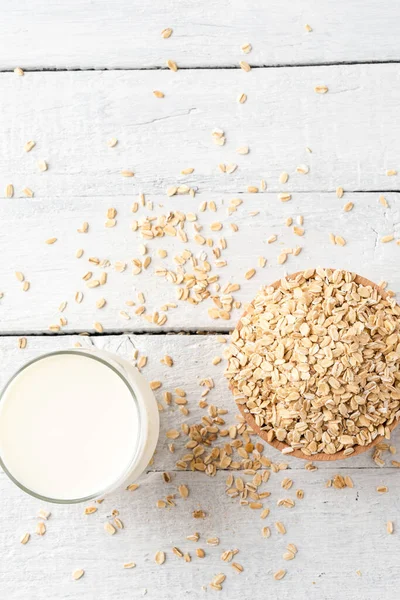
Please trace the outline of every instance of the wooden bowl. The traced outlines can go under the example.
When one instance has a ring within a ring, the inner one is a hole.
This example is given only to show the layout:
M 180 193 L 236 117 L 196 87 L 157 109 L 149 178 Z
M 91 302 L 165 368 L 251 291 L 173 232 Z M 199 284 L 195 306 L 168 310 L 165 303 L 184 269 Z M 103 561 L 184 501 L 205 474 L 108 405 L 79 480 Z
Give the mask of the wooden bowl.
M 310 461 L 327 461 L 342 460 L 349 457 L 353 457 L 365 452 L 373 447 L 380 442 L 386 441 L 383 436 L 378 436 L 374 441 L 369 444 L 364 446 L 358 445 L 354 446 L 354 452 L 348 455 L 344 455 L 344 450 L 339 451 L 334 454 L 319 453 L 310 455 L 306 455 L 300 450 L 294 450 L 286 456 L 292 456 Z M 276 439 L 271 442 L 267 439 L 266 432 L 262 431 L 256 423 L 254 418 L 246 409 L 245 405 L 239 405 L 238 406 L 244 418 L 253 431 L 267 443 L 281 452 L 285 449 L 289 447 L 287 443 L 281 442 Z M 361 276 L 355 274 L 355 282 L 364 286 L 370 286 L 378 290 L 382 298 L 386 299 L 389 295 L 375 283 Z M 392 431 L 396 428 L 400 420 L 394 420 L 388 428 Z M 287 279 L 292 279 L 305 271 L 300 271 L 286 276 Z M 246 310 L 237 324 L 236 329 L 241 326 L 241 319 L 248 314 Z M 280 284 L 280 280 L 271 284 L 270 287 L 278 288 Z

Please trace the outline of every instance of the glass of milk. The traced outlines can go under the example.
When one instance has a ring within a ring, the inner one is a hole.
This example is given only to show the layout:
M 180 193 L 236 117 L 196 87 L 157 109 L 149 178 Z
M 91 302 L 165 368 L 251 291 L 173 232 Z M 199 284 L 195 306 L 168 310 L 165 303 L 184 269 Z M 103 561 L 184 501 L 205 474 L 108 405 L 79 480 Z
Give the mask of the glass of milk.
M 25 364 L 7 383 L 0 396 L 0 464 L 9 477 L 24 491 L 45 501 L 59 503 L 78 503 L 101 497 L 123 484 L 132 483 L 145 469 L 153 455 L 159 434 L 159 415 L 156 401 L 148 383 L 134 366 L 122 358 L 104 351 L 88 349 L 72 349 L 43 355 Z

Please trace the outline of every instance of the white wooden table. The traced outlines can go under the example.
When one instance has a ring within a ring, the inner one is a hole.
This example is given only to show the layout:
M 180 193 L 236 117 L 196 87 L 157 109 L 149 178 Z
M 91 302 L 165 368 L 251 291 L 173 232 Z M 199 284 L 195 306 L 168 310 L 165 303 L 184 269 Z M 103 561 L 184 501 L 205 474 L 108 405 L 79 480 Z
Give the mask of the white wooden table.
M 272 510 L 267 519 L 225 495 L 226 470 L 209 479 L 202 473 L 178 470 L 175 464 L 184 451 L 184 437 L 177 439 L 175 453 L 168 452 L 167 430 L 200 421 L 206 410 L 199 407 L 201 377 L 212 377 L 216 385 L 206 400 L 228 410 L 227 423 L 234 423 L 236 411 L 223 377 L 224 361 L 215 366 L 212 359 L 224 350 L 215 332 L 226 333 L 233 327 L 243 307 L 232 310 L 229 319 L 210 319 L 211 298 L 197 305 L 176 300 L 176 286 L 154 273 L 159 268 L 178 270 L 173 258 L 187 249 L 200 261 L 207 259 L 222 288 L 209 287 L 212 296 L 220 295 L 228 283 L 241 284 L 233 299 L 245 304 L 261 285 L 290 272 L 317 265 L 347 268 L 400 292 L 399 245 L 380 241 L 385 234 L 400 237 L 399 175 L 387 176 L 387 170 L 400 170 L 400 48 L 396 2 L 306 0 L 261 0 L 195 3 L 189 0 L 153 0 L 149 2 L 71 0 L 63 4 L 41 0 L 19 2 L 3 1 L 0 43 L 0 145 L 1 243 L 0 314 L 1 385 L 25 361 L 41 353 L 81 343 L 103 347 L 132 359 L 135 350 L 149 358 L 143 374 L 164 384 L 156 396 L 180 386 L 187 391 L 189 416 L 164 404 L 160 439 L 154 461 L 135 492 L 122 490 L 105 499 L 96 514 L 85 517 L 82 506 L 52 506 L 45 536 L 34 534 L 40 502 L 24 495 L 0 473 L 0 595 L 7 600 L 127 600 L 145 595 L 152 600 L 206 597 L 218 593 L 207 585 L 217 573 L 227 574 L 220 597 L 238 599 L 395 600 L 399 591 L 400 478 L 387 453 L 385 466 L 379 469 L 368 454 L 307 472 L 302 461 L 285 458 L 290 470 L 272 474 L 264 488 L 272 494 L 263 504 Z M 218 247 L 223 236 L 227 245 L 220 258 L 228 263 L 219 269 L 211 247 L 195 243 L 193 221 L 184 223 L 188 241 L 168 236 L 144 242 L 132 221 L 176 211 L 197 214 L 202 236 Z M 150 322 L 125 303 L 136 298 L 143 291 L 147 316 L 174 302 L 162 327 Z M 190 496 L 168 509 L 156 508 L 157 500 L 175 492 L 181 483 L 189 486 Z M 126 527 L 111 538 L 102 527 L 113 509 L 117 509 Z M 240 575 L 220 559 L 222 551 L 238 547 L 236 559 L 245 569 Z M 144 243 L 153 262 L 137 276 L 132 274 L 132 259 L 144 260 L 139 247 Z M 324 486 L 337 473 L 351 476 L 355 487 L 338 490 Z M 96 279 L 102 270 L 108 273 L 107 285 L 89 289 L 82 277 L 90 270 Z M 293 497 L 300 487 L 306 495 L 290 510 L 276 505 L 281 497 Z M 279 266 L 276 259 L 283 249 L 300 246 L 303 252 Z M 298 238 L 284 221 L 303 216 L 305 235 Z M 299 547 L 296 559 L 287 563 L 281 556 L 289 542 Z M 186 185 L 197 194 L 167 196 L 167 188 Z M 225 131 L 226 144 L 218 147 L 211 138 L 214 127 Z M 130 208 L 142 192 L 149 204 L 133 214 Z M 107 209 L 116 208 L 116 227 L 105 228 Z M 188 564 L 172 553 L 173 545 L 193 556 Z M 154 556 L 159 549 L 168 553 L 164 566 L 155 565 Z M 14 272 L 21 271 L 31 287 L 25 294 Z M 329 232 L 346 239 L 345 247 L 330 244 Z M 295 483 L 290 491 L 281 489 L 281 480 L 289 474 Z M 238 164 L 233 174 L 221 173 L 218 164 Z M 288 534 L 278 536 L 273 523 L 283 520 Z M 174 357 L 173 369 L 159 363 L 166 353 Z M 86 571 L 82 579 L 74 582 L 70 573 L 79 567 Z M 277 464 L 284 459 L 269 447 L 265 453 Z M 285 579 L 276 582 L 272 575 L 281 568 L 288 569 Z M 89 256 L 110 262 L 104 269 L 88 261 Z M 49 330 L 62 316 L 67 321 L 59 332 Z M 32 532 L 30 543 L 21 546 L 19 539 L 24 532 Z M 219 536 L 220 546 L 206 546 L 207 537 Z M 168 58 L 179 64 L 177 73 L 165 68 Z M 197 545 L 185 538 L 196 530 L 201 536 Z M 272 537 L 263 539 L 260 528 L 271 525 Z M 196 508 L 207 513 L 203 521 L 191 517 Z M 250 73 L 238 68 L 242 59 L 253 65 Z M 228 212 L 233 198 L 242 200 L 236 212 Z M 254 49 L 246 56 L 239 47 L 249 41 Z M 385 533 L 388 520 L 395 522 L 394 535 Z M 318 84 L 330 88 L 325 95 L 314 93 Z M 27 154 L 23 145 L 31 139 L 37 145 Z M 196 558 L 195 547 L 206 549 L 205 559 Z M 122 169 L 135 171 L 133 179 L 120 176 Z M 123 570 L 122 563 L 136 561 L 136 569 Z M 122 273 L 114 269 L 117 260 L 128 265 Z M 283 170 L 291 176 L 285 185 L 278 179 Z M 170 26 L 174 32 L 168 40 L 160 32 Z M 296 173 L 298 165 L 308 165 L 309 174 Z M 389 493 L 380 496 L 377 485 L 388 485 Z M 241 146 L 250 146 L 248 156 L 235 152 Z M 37 162 L 46 160 L 49 170 L 40 172 Z M 95 304 L 103 296 L 108 303 L 100 311 Z M 26 70 L 23 78 L 12 71 L 18 65 Z M 27 337 L 27 348 L 17 348 L 20 337 Z M 259 255 L 268 259 L 264 269 L 257 265 Z M 244 273 L 255 267 L 256 275 L 247 281 Z M 14 186 L 14 197 L 7 198 L 6 185 Z M 280 193 L 291 194 L 291 201 L 281 203 Z M 115 136 L 119 143 L 111 149 L 106 142 Z M 90 225 L 87 233 L 77 233 L 85 221 Z M 210 229 L 215 221 L 222 223 L 221 232 Z M 84 292 L 81 304 L 73 299 L 78 291 Z M 161 476 L 166 470 L 172 477 L 167 485 Z M 248 193 L 249 185 L 261 188 L 258 194 Z M 350 213 L 342 209 L 349 201 L 355 205 Z M 340 185 L 345 191 L 341 199 L 334 192 Z M 24 196 L 24 187 L 35 192 L 32 198 Z M 266 240 L 275 233 L 279 239 L 270 245 Z M 158 249 L 166 249 L 168 257 L 160 259 Z M 180 175 L 184 168 L 195 168 L 190 175 Z M 156 98 L 152 91 L 161 90 L 166 97 Z M 85 250 L 81 259 L 74 257 L 78 248 Z M 56 236 L 53 246 L 44 241 Z M 247 103 L 237 100 L 245 92 Z

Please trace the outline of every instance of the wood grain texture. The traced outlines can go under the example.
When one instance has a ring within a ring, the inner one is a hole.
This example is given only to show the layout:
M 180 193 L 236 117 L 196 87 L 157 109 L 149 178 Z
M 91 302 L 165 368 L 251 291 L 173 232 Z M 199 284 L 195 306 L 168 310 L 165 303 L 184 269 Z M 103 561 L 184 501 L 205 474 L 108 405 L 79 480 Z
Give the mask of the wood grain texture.
M 127 299 L 137 302 L 137 291 L 145 293 L 147 313 L 152 313 L 167 302 L 176 302 L 176 286 L 154 274 L 155 269 L 164 266 L 175 271 L 176 265 L 173 258 L 187 248 L 198 258 L 205 252 L 215 274 L 219 275 L 221 286 L 234 282 L 242 286 L 233 296 L 244 303 L 251 301 L 260 286 L 275 281 L 286 273 L 317 266 L 327 266 L 355 271 L 377 282 L 387 280 L 391 289 L 400 291 L 398 263 L 400 250 L 395 241 L 385 244 L 380 242 L 383 236 L 392 233 L 400 237 L 400 195 L 385 194 L 390 207 L 385 210 L 379 202 L 379 193 L 347 194 L 340 200 L 334 194 L 294 193 L 291 202 L 281 203 L 275 193 L 239 195 L 244 202 L 230 217 L 226 211 L 232 195 L 213 193 L 193 198 L 148 196 L 154 205 L 154 211 L 142 209 L 134 215 L 130 210 L 133 197 L 79 197 L 16 199 L 2 201 L 0 239 L 3 254 L 0 290 L 5 295 L 0 302 L 0 331 L 8 333 L 46 332 L 51 324 L 58 323 L 60 303 L 67 301 L 68 305 L 62 316 L 69 321 L 63 332 L 93 331 L 94 321 L 99 321 L 106 331 L 160 331 L 160 327 L 150 324 L 124 304 Z M 147 215 L 166 214 L 171 210 L 196 212 L 203 227 L 202 234 L 213 239 L 217 243 L 222 236 L 226 238 L 228 248 L 221 254 L 227 261 L 227 267 L 217 269 L 211 249 L 194 244 L 193 223 L 187 224 L 188 244 L 168 236 L 147 242 L 148 252 L 153 260 L 149 268 L 136 276 L 132 275 L 131 259 L 140 257 L 139 246 L 143 241 L 139 234 L 131 231 L 132 220 Z M 233 310 L 231 321 L 209 319 L 208 310 L 215 304 L 209 299 L 197 306 L 178 301 L 178 308 L 169 310 L 165 330 L 232 330 L 244 309 Z M 122 274 L 108 267 L 108 284 L 89 290 L 82 278 L 89 269 L 97 277 L 101 270 L 87 260 L 93 256 L 127 263 L 127 269 Z M 297 236 L 285 224 L 286 217 L 304 216 L 304 237 Z M 290 256 L 284 266 L 277 265 L 277 258 L 283 248 L 292 248 L 298 245 L 304 247 L 299 257 Z M 111 229 L 105 228 L 106 212 L 111 205 L 117 209 L 117 226 Z M 202 198 L 216 201 L 217 212 L 197 212 Z M 24 294 L 14 272 L 20 270 L 31 283 L 31 289 Z M 329 232 L 345 237 L 346 247 L 331 246 Z M 213 233 L 209 228 L 215 220 L 223 222 L 223 230 Z M 269 261 L 264 269 L 257 267 L 257 256 L 265 256 Z M 89 232 L 85 234 L 76 233 L 83 221 L 89 222 Z M 103 296 L 108 304 L 101 310 L 96 309 L 95 302 Z M 348 213 L 343 211 L 344 203 L 352 200 L 355 209 Z M 245 272 L 254 267 L 257 272 L 251 280 L 245 280 Z M 168 250 L 168 257 L 162 260 L 156 255 L 159 248 Z M 76 291 L 85 293 L 81 305 L 74 301 Z M 75 252 L 80 247 L 86 251 L 81 259 L 75 259 Z M 44 241 L 53 236 L 59 239 L 54 245 L 46 245 Z M 120 316 L 121 309 L 133 316 L 129 322 Z M 276 242 L 268 245 L 267 240 L 273 234 L 279 235 Z M 230 222 L 239 226 L 235 234 L 230 227 Z M 252 211 L 258 212 L 257 216 L 249 216 Z
M 3 1 L 0 72 L 25 67 L 25 76 L 0 73 L 0 247 L 2 251 L 0 274 L 0 334 L 44 332 L 59 319 L 58 305 L 67 300 L 65 332 L 92 331 L 96 320 L 109 332 L 155 330 L 138 316 L 123 321 L 118 312 L 142 290 L 148 313 L 175 299 L 175 288 L 152 274 L 156 266 L 176 267 L 173 257 L 187 248 L 200 258 L 205 248 L 194 244 L 192 226 L 187 226 L 188 243 L 166 237 L 147 244 L 153 263 L 137 277 L 132 276 L 130 260 L 139 254 L 140 235 L 131 231 L 131 220 L 175 210 L 197 213 L 200 202 L 214 200 L 218 210 L 201 214 L 202 232 L 215 241 L 225 236 L 227 267 L 216 270 L 211 249 L 205 251 L 223 285 L 230 281 L 242 284 L 234 298 L 246 303 L 260 286 L 290 272 L 317 265 L 351 269 L 375 281 L 388 280 L 391 288 L 399 292 L 398 246 L 379 242 L 385 234 L 400 236 L 400 194 L 385 193 L 390 208 L 379 205 L 379 193 L 400 190 L 397 177 L 386 177 L 386 169 L 398 169 L 400 78 L 399 64 L 337 64 L 400 61 L 397 3 L 386 0 L 378 4 L 354 0 L 333 5 L 329 0 L 260 0 L 196 3 L 189 0 L 155 0 L 142 4 L 119 0 L 71 0 L 66 4 L 37 0 L 18 2 Z M 386 466 L 379 470 L 371 459 L 371 452 L 307 472 L 303 462 L 268 447 L 265 454 L 275 462 L 288 462 L 289 470 L 273 474 L 264 488 L 272 493 L 263 503 L 272 510 L 267 520 L 225 495 L 226 470 L 212 479 L 200 473 L 176 470 L 176 461 L 184 452 L 185 437 L 177 438 L 175 454 L 168 451 L 167 430 L 200 421 L 206 412 L 197 405 L 201 395 L 200 377 L 212 377 L 215 385 L 207 401 L 227 410 L 226 423 L 235 423 L 236 407 L 223 375 L 224 363 L 211 364 L 224 348 L 214 335 L 146 335 L 30 336 L 25 350 L 19 350 L 16 336 L 0 337 L 0 388 L 22 363 L 47 351 L 91 344 L 131 358 L 135 349 L 149 358 L 143 375 L 164 384 L 155 394 L 161 405 L 161 434 L 154 460 L 135 493 L 119 490 L 106 499 L 95 515 L 83 516 L 83 506 L 54 507 L 43 538 L 34 534 L 40 502 L 25 495 L 0 472 L 0 591 L 4 600 L 125 600 L 146 597 L 150 600 L 200 599 L 216 593 L 206 586 L 219 571 L 227 575 L 221 598 L 288 600 L 397 600 L 400 581 L 398 565 L 400 490 L 398 473 L 386 455 Z M 196 308 L 184 302 L 169 312 L 164 332 L 232 329 L 244 308 L 232 312 L 232 321 L 209 321 L 209 300 Z M 86 260 L 91 256 L 128 263 L 124 274 L 110 268 L 108 285 L 88 290 L 82 277 L 87 270 L 99 271 Z M 186 390 L 190 414 L 185 418 L 175 405 L 163 406 L 162 391 Z M 169 510 L 156 509 L 156 500 L 177 492 L 179 483 L 189 486 L 190 496 Z M 354 489 L 327 489 L 324 483 L 338 472 L 353 477 Z M 165 196 L 168 186 L 185 183 L 197 190 L 197 198 Z M 108 537 L 102 526 L 116 508 L 126 528 Z M 240 549 L 236 559 L 245 569 L 240 576 L 219 555 L 228 548 Z M 275 262 L 281 249 L 301 244 L 303 252 L 280 267 Z M 304 215 L 305 236 L 297 237 L 284 224 L 285 218 Z M 304 489 L 305 497 L 292 510 L 276 506 L 279 498 L 295 497 L 295 489 Z M 134 216 L 129 209 L 141 191 L 154 205 L 154 212 L 143 208 Z M 228 142 L 222 148 L 212 144 L 212 129 L 223 128 Z M 118 209 L 116 228 L 104 229 L 107 208 Z M 298 545 L 296 560 L 287 562 L 281 557 L 288 543 Z M 37 73 L 42 69 L 110 69 L 114 71 Z M 172 545 L 191 553 L 192 563 L 185 563 L 171 553 Z M 261 178 L 267 182 L 267 194 L 246 194 L 248 185 L 259 186 Z M 22 271 L 32 288 L 24 294 L 13 272 Z M 236 163 L 239 168 L 231 175 L 219 173 L 218 163 Z M 244 200 L 237 212 L 228 217 L 227 207 L 234 196 Z M 328 233 L 344 236 L 347 247 L 330 246 Z M 153 558 L 158 549 L 167 552 L 166 564 L 157 567 Z M 166 70 L 166 59 L 174 59 L 181 69 L 176 74 Z M 241 59 L 255 67 L 260 67 L 247 74 L 237 67 Z M 273 522 L 284 521 L 288 535 L 277 535 Z M 273 581 L 273 573 L 284 567 L 288 572 L 283 581 Z M 295 480 L 290 491 L 280 487 L 285 475 Z M 82 580 L 72 581 L 72 572 L 80 567 L 86 571 Z M 173 369 L 159 363 L 165 353 L 173 357 Z M 195 530 L 202 534 L 198 545 L 185 539 Z M 293 200 L 282 205 L 277 193 L 290 192 Z M 308 176 L 294 172 L 301 163 L 311 167 Z M 254 51 L 244 56 L 239 46 L 250 41 Z M 223 222 L 222 232 L 210 233 L 213 220 Z M 127 180 L 119 175 L 122 169 L 133 169 L 135 177 Z M 219 547 L 206 546 L 210 535 L 221 538 Z M 271 526 L 271 539 L 261 538 L 261 526 Z M 94 302 L 104 295 L 107 307 L 96 311 Z M 191 511 L 202 508 L 206 519 L 194 520 Z M 259 254 L 269 260 L 264 270 L 256 267 Z M 196 559 L 194 548 L 205 547 L 206 559 Z M 164 41 L 159 32 L 172 26 L 173 36 Z M 9 183 L 15 185 L 14 199 L 4 198 Z M 18 542 L 24 532 L 33 534 L 26 547 Z M 287 185 L 278 183 L 282 170 L 291 174 Z M 249 145 L 249 156 L 237 155 L 236 147 Z M 37 145 L 28 155 L 22 148 L 29 139 Z M 46 159 L 50 169 L 41 174 L 37 161 Z M 328 85 L 328 94 L 315 94 L 315 85 Z M 246 282 L 244 275 L 252 267 L 258 268 L 255 277 Z M 90 224 L 88 234 L 76 233 L 84 220 Z M 347 191 L 340 201 L 333 192 L 338 185 Z M 168 249 L 164 262 L 155 256 L 158 248 Z M 110 150 L 106 140 L 116 136 L 119 145 Z M 135 560 L 137 569 L 123 570 L 122 564 Z M 84 291 L 83 303 L 75 304 L 74 293 Z M 385 533 L 388 520 L 394 521 L 394 535 Z M 350 214 L 342 210 L 348 200 L 356 205 Z M 390 487 L 386 495 L 375 492 L 378 484 Z M 171 472 L 171 484 L 163 483 L 162 471 Z M 180 170 L 195 167 L 193 175 L 182 177 Z M 73 256 L 78 247 L 86 251 L 80 261 Z M 32 200 L 23 196 L 25 186 L 34 191 Z M 279 240 L 269 246 L 266 239 L 275 232 Z M 153 90 L 163 90 L 165 99 L 154 98 Z M 236 99 L 244 92 L 248 98 L 243 106 Z M 50 236 L 59 238 L 53 246 L 44 243 Z M 332 64 L 289 68 L 283 66 Z M 230 222 L 240 228 L 233 234 Z
M 384 60 L 400 60 L 397 25 L 398 9 L 396 3 L 385 0 L 378 5 L 357 0 L 351 2 L 339 1 L 333 10 L 330 0 L 301 0 L 295 3 L 285 0 L 271 0 L 266 7 L 264 0 L 254 0 L 244 3 L 231 0 L 222 4 L 216 0 L 210 0 L 205 7 L 189 0 L 173 1 L 152 0 L 151 5 L 116 0 L 111 4 L 106 0 L 73 0 L 62 6 L 56 1 L 35 0 L 16 4 L 10 0 L 4 0 L 2 17 L 3 33 L 0 43 L 0 69 L 12 69 L 16 66 L 34 69 L 47 68 L 79 69 L 164 67 L 167 58 L 173 58 L 183 67 L 216 67 L 237 65 L 243 56 L 239 47 L 246 42 L 251 42 L 254 49 L 249 58 L 256 65 L 296 64 L 330 62 Z M 167 40 L 162 39 L 160 33 L 166 27 L 174 28 L 173 36 Z M 314 31 L 308 34 L 304 28 L 308 22 Z
M 167 187 L 181 181 L 203 193 L 240 193 L 264 179 L 270 191 L 334 191 L 340 184 L 346 191 L 399 190 L 398 177 L 387 177 L 386 169 L 397 169 L 400 150 L 400 129 L 397 112 L 400 101 L 400 66 L 388 64 L 252 70 L 249 74 L 241 70 L 140 71 L 27 73 L 23 78 L 11 73 L 1 73 L 0 125 L 3 133 L 0 142 L 0 192 L 4 198 L 6 184 L 13 183 L 16 197 L 21 197 L 26 186 L 34 191 L 35 197 L 53 200 L 69 197 L 95 196 L 126 197 L 127 202 L 138 192 L 165 194 Z M 223 147 L 213 144 L 212 131 L 215 127 L 224 130 L 227 142 Z M 238 164 L 237 170 L 229 175 L 218 170 L 219 163 Z M 297 174 L 294 169 L 303 163 L 311 169 L 307 175 Z M 36 162 L 43 159 L 49 163 L 48 172 L 40 172 Z M 288 183 L 283 185 L 278 182 L 282 170 L 291 174 Z M 328 86 L 329 92 L 323 95 L 315 93 L 314 87 L 321 84 Z M 28 140 L 36 140 L 36 147 L 27 154 L 23 149 Z M 238 155 L 236 149 L 244 145 L 251 147 L 247 156 Z M 120 172 L 127 168 L 135 172 L 135 178 L 123 178 Z M 192 175 L 185 177 L 179 174 L 186 166 L 196 169 Z M 115 148 L 109 148 L 106 141 L 114 136 L 120 141 Z M 241 105 L 236 99 L 245 91 L 248 101 Z M 154 98 L 153 90 L 164 91 L 165 99 Z
M 225 495 L 226 470 L 211 479 L 201 473 L 175 472 L 163 439 L 166 428 L 179 425 L 181 418 L 175 409 L 161 413 L 162 432 L 153 470 L 142 476 L 136 492 L 118 491 L 107 498 L 94 515 L 84 516 L 82 506 L 48 506 L 53 514 L 47 523 L 47 533 L 41 538 L 34 533 L 37 514 L 44 504 L 23 494 L 4 474 L 0 475 L 0 541 L 3 549 L 0 567 L 0 586 L 4 597 L 13 600 L 31 600 L 33 596 L 46 600 L 82 600 L 142 598 L 146 589 L 149 600 L 173 600 L 187 595 L 196 600 L 214 592 L 210 588 L 203 590 L 218 572 L 228 575 L 221 596 L 234 600 L 247 598 L 250 590 L 267 588 L 269 598 L 288 600 L 295 597 L 317 600 L 336 600 L 339 594 L 343 600 L 375 600 L 378 594 L 386 600 L 396 600 L 400 581 L 397 560 L 400 544 L 397 530 L 400 492 L 398 473 L 390 464 L 379 470 L 366 455 L 332 465 L 322 464 L 316 472 L 305 471 L 304 462 L 288 457 L 289 470 L 273 474 L 262 489 L 272 494 L 262 503 L 272 511 L 266 520 L 260 520 L 259 511 L 251 510 Z M 189 422 L 197 421 L 201 412 L 197 405 L 199 386 L 197 376 L 213 375 L 216 386 L 209 400 L 229 409 L 231 418 L 236 410 L 222 378 L 222 366 L 211 366 L 211 358 L 221 347 L 213 336 L 152 336 L 144 335 L 78 339 L 87 344 L 94 343 L 129 357 L 134 346 L 149 355 L 149 363 L 144 372 L 149 379 L 161 378 L 166 390 L 178 385 L 187 390 L 190 410 Z M 0 339 L 2 363 L 0 384 L 24 361 L 46 351 L 70 347 L 77 338 L 54 338 L 36 336 L 28 339 L 26 351 L 17 350 L 17 339 Z M 107 535 L 102 527 L 115 508 L 126 527 L 114 536 Z M 337 473 L 351 476 L 355 487 L 341 490 L 325 487 L 325 483 Z M 239 548 L 235 560 L 244 566 L 244 572 L 239 575 L 219 558 L 223 550 Z M 176 506 L 168 510 L 155 508 L 157 500 L 173 493 L 177 494 Z M 285 562 L 282 557 L 288 543 L 295 543 L 299 551 L 294 561 Z M 160 354 L 168 352 L 175 359 L 175 366 L 170 370 L 159 364 Z M 192 555 L 192 563 L 185 563 L 171 553 L 173 545 Z M 292 510 L 277 506 L 277 500 L 288 497 L 295 498 L 296 505 Z M 165 564 L 158 567 L 153 561 L 157 550 L 164 550 L 167 555 Z M 186 483 L 190 492 L 187 501 L 178 497 L 177 487 Z M 278 535 L 274 527 L 275 521 L 283 521 L 287 530 L 286 536 Z M 273 581 L 273 573 L 282 568 L 288 569 L 282 582 Z M 79 567 L 86 571 L 79 582 L 72 581 L 72 572 Z M 19 537 L 28 531 L 33 535 L 26 546 L 19 544 Z M 290 477 L 294 483 L 290 490 L 281 489 L 283 477 Z M 260 535 L 262 526 L 271 526 L 271 537 L 267 540 Z M 205 510 L 205 520 L 193 519 L 192 510 Z M 219 547 L 207 546 L 206 538 L 220 537 Z M 207 558 L 199 559 L 194 555 L 197 547 L 205 548 Z M 395 533 L 391 536 L 386 533 L 387 520 L 394 521 Z M 201 537 L 197 544 L 185 538 L 197 530 Z M 281 455 L 269 447 L 267 456 L 281 462 Z M 165 484 L 159 471 L 171 472 L 171 483 Z M 137 562 L 136 570 L 123 570 L 123 562 Z M 376 492 L 377 485 L 388 485 L 389 493 L 381 495 Z M 304 499 L 296 501 L 295 494 L 296 489 L 304 489 Z

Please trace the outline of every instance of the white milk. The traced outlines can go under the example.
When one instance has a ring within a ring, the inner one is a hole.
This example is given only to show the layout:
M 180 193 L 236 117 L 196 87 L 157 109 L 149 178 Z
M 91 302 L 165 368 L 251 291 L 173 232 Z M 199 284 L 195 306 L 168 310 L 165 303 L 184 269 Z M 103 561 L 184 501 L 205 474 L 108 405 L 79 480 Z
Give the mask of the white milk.
M 46 355 L 26 365 L 6 386 L 0 402 L 0 456 L 7 473 L 28 492 L 55 501 L 75 502 L 102 495 L 129 479 L 129 483 L 145 469 L 155 449 L 159 427 L 159 416 L 154 396 L 145 380 L 132 365 L 116 356 L 104 352 L 72 350 Z

